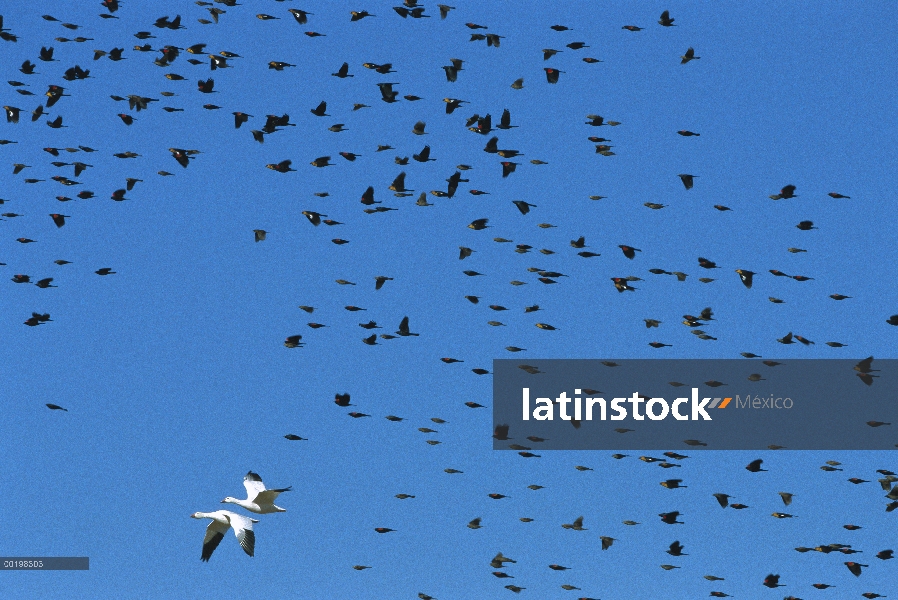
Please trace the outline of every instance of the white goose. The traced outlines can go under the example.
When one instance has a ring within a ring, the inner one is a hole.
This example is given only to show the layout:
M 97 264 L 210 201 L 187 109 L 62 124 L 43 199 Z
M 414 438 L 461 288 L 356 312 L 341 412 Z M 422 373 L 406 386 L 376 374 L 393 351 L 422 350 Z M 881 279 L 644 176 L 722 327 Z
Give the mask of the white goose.
M 246 500 L 241 500 L 230 496 L 221 501 L 223 503 L 230 503 L 235 504 L 251 512 L 258 514 L 266 514 L 278 512 L 287 512 L 282 508 L 274 505 L 274 501 L 280 493 L 290 491 L 292 487 L 277 489 L 266 489 L 264 484 L 260 476 L 250 470 L 244 478 L 244 485 L 247 491 L 248 496 Z
M 233 529 L 238 541 L 243 549 L 251 558 L 254 554 L 255 536 L 251 525 L 260 521 L 236 513 L 224 510 L 209 513 L 201 512 L 194 512 L 190 517 L 198 519 L 209 518 L 213 521 L 208 525 L 203 542 L 201 561 L 208 561 L 230 527 Z

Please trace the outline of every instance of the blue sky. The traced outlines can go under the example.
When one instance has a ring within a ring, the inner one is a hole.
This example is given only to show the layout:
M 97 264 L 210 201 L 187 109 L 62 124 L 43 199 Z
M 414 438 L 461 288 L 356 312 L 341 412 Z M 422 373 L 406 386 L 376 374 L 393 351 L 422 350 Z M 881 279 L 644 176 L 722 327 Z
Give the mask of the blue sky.
M 898 165 L 892 104 L 896 93 L 893 7 L 885 3 L 752 6 L 736 3 L 582 4 L 456 2 L 444 21 L 433 4 L 424 4 L 431 18 L 401 19 L 387 2 L 355 6 L 268 1 L 225 8 L 217 25 L 196 22 L 210 14 L 197 4 L 123 2 L 114 19 L 100 19 L 100 7 L 47 2 L 3 7 L 3 24 L 19 41 L 0 41 L 4 77 L 3 104 L 23 109 L 19 124 L 0 123 L 2 188 L 0 232 L 3 283 L 0 360 L 5 367 L 2 478 L 15 483 L 14 502 L 5 509 L 3 555 L 90 556 L 90 572 L 5 573 L 5 597 L 219 597 L 244 589 L 260 596 L 311 598 L 512 598 L 507 582 L 526 588 L 519 597 L 630 599 L 706 596 L 717 589 L 738 598 L 897 595 L 895 565 L 872 556 L 891 545 L 895 513 L 886 513 L 876 469 L 898 470 L 892 454 L 868 452 L 686 452 L 682 468 L 668 469 L 603 452 L 549 452 L 534 460 L 491 450 L 491 376 L 471 373 L 498 358 L 736 358 L 745 351 L 771 358 L 893 358 L 897 329 L 884 322 L 898 311 L 894 274 L 892 183 Z M 218 510 L 224 496 L 242 496 L 242 475 L 256 470 L 270 486 L 295 488 L 278 499 L 287 513 L 261 516 L 254 559 L 227 536 L 207 565 L 199 560 L 205 522 L 188 519 L 192 512 Z M 206 56 L 185 54 L 163 68 L 133 45 L 196 45 L 241 55 L 212 73 Z M 499 116 L 507 107 L 516 128 L 480 136 L 464 127 L 471 114 Z M 428 196 L 431 207 L 415 206 L 418 192 L 443 189 L 459 163 L 471 166 L 453 199 Z M 405 315 L 418 335 L 362 344 L 368 319 L 392 334 Z M 504 148 L 521 151 L 516 172 L 503 179 L 498 156 L 481 151 L 492 134 Z M 703 328 L 718 340 L 698 340 L 680 321 L 710 305 L 717 320 Z M 35 123 L 29 117 L 50 84 L 65 85 L 66 95 Z M 287 114 L 296 125 L 254 141 L 268 114 Z M 860 555 L 796 553 L 793 547 L 851 543 Z M 470 40 L 469 21 L 503 37 L 499 48 Z M 366 215 L 358 199 L 369 185 L 389 212 Z M 488 561 L 499 551 L 519 561 L 504 568 L 514 579 L 494 578 Z M 131 94 L 159 99 L 137 113 L 109 96 Z M 397 199 L 387 187 L 402 170 L 414 196 Z M 711 493 L 728 492 L 751 509 L 720 509 Z M 50 290 L 9 281 L 16 274 L 55 279 Z M 185 170 L 169 154 L 171 147 L 200 150 Z M 93 50 L 124 47 L 124 61 L 93 60 Z M 122 203 L 108 199 L 129 177 L 142 179 Z M 396 165 L 429 143 L 434 162 Z M 376 83 L 395 82 L 400 102 L 383 103 Z M 343 224 L 313 227 L 301 211 L 317 211 Z M 184 30 L 154 28 L 156 18 L 181 14 Z M 587 136 L 607 137 L 615 156 L 597 155 Z M 609 278 L 632 276 L 637 292 L 617 293 Z M 816 342 L 813 346 L 777 344 L 789 330 Z M 841 563 L 856 557 L 871 567 L 856 579 Z M 453 84 L 442 71 L 452 57 L 466 61 Z M 61 75 L 77 63 L 91 78 L 67 83 Z M 656 514 L 679 509 L 685 525 L 664 525 Z M 568 243 L 582 235 L 595 258 L 582 258 Z M 545 286 L 530 267 L 567 274 Z M 769 473 L 749 473 L 742 467 L 762 455 Z M 686 545 L 687 558 L 663 553 L 674 539 Z M 752 289 L 742 286 L 736 268 L 757 272 Z M 53 319 L 34 328 L 21 324 L 35 311 Z M 787 587 L 769 591 L 760 583 L 774 572 Z M 392 62 L 395 73 L 381 75 L 361 65 Z M 51 161 L 90 163 L 80 176 Z M 58 63 L 37 60 L 40 47 L 53 45 Z M 804 282 L 769 275 L 769 268 L 814 278 Z M 787 183 L 797 187 L 794 199 L 770 200 Z M 281 174 L 264 167 L 287 159 L 297 171 Z M 309 10 L 308 25 L 296 24 L 287 8 Z M 96 149 L 51 157 L 43 147 Z M 647 272 L 652 268 L 689 273 L 686 281 Z M 332 396 L 350 392 L 354 409 L 336 407 Z M 665 490 L 658 482 L 681 477 L 688 489 Z M 195 81 L 211 77 L 216 93 L 200 94 Z M 283 339 L 301 333 L 305 347 L 286 349 Z M 377 16 L 350 23 L 349 9 L 369 11 Z M 561 529 L 581 514 L 588 532 Z M 235 131 L 231 111 L 255 116 Z M 545 66 L 563 71 L 556 85 L 546 83 Z M 656 24 L 665 8 L 677 21 L 668 29 Z M 621 125 L 589 127 L 588 113 Z M 468 102 L 446 116 L 446 96 Z M 821 472 L 825 460 L 841 461 L 843 472 Z M 619 243 L 642 249 L 632 261 L 623 256 Z M 693 189 L 684 190 L 679 173 L 697 174 Z M 777 491 L 794 492 L 794 505 L 784 509 Z M 327 154 L 335 165 L 318 169 L 308 163 Z M 37 64 L 34 76 L 17 70 L 26 58 Z M 280 72 L 267 69 L 269 60 L 296 64 Z M 354 78 L 330 77 L 346 61 Z M 50 179 L 56 174 L 82 183 L 68 188 Z M 96 198 L 60 202 L 87 188 Z M 52 129 L 41 123 L 60 115 L 66 128 Z M 479 217 L 490 221 L 481 232 L 466 227 Z M 697 257 L 712 259 L 721 269 L 701 269 Z M 702 59 L 679 64 L 688 46 Z M 309 114 L 324 99 L 329 118 Z M 412 135 L 415 122 L 426 121 L 426 136 Z M 536 205 L 521 216 L 512 200 Z M 600 534 L 619 539 L 601 552 Z M 659 329 L 645 329 L 645 317 L 663 321 Z M 58 229 L 48 214 L 70 215 Z M 564 51 L 544 62 L 544 47 Z M 375 276 L 394 278 L 375 291 Z M 460 262 L 459 245 L 476 251 Z M 255 244 L 254 228 L 270 232 Z M 482 530 L 464 527 L 482 516 Z M 819 229 L 797 230 L 804 219 Z M 14 162 L 30 166 L 12 176 Z

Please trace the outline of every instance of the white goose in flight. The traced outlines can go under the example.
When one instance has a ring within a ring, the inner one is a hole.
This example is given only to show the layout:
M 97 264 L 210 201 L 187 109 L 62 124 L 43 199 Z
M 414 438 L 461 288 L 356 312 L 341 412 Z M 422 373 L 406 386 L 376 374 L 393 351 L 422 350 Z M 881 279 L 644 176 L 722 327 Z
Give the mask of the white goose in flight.
M 290 491 L 292 487 L 277 489 L 266 489 L 264 484 L 260 476 L 250 470 L 244 478 L 244 485 L 247 491 L 247 500 L 241 500 L 230 496 L 221 501 L 223 503 L 233 503 L 251 512 L 258 514 L 266 514 L 278 512 L 287 512 L 282 508 L 274 505 L 274 501 L 280 493 Z
M 201 512 L 194 512 L 190 517 L 198 519 L 209 518 L 213 521 L 208 525 L 203 542 L 201 561 L 208 561 L 230 527 L 233 529 L 238 541 L 243 549 L 251 558 L 254 554 L 255 536 L 251 525 L 260 521 L 236 513 L 224 510 L 209 513 Z

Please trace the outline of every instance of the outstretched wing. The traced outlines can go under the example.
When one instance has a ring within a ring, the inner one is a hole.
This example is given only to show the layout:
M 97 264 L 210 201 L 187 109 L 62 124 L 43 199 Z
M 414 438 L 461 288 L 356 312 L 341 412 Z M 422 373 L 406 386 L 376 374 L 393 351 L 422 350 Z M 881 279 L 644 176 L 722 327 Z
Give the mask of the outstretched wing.
M 207 527 L 205 536 L 203 542 L 201 561 L 208 561 L 215 550 L 223 538 L 228 526 L 213 520 Z
M 228 512 L 226 515 L 230 523 L 231 527 L 234 531 L 238 541 L 243 549 L 250 557 L 254 556 L 255 537 L 252 528 L 252 524 L 258 521 L 236 513 Z
M 257 494 L 254 500 L 256 504 L 264 505 L 273 503 L 280 493 L 292 490 L 292 486 L 286 488 L 266 490 Z
M 250 470 L 244 478 L 244 485 L 247 491 L 247 499 L 252 502 L 255 502 L 258 495 L 266 490 L 263 482 L 260 476 Z

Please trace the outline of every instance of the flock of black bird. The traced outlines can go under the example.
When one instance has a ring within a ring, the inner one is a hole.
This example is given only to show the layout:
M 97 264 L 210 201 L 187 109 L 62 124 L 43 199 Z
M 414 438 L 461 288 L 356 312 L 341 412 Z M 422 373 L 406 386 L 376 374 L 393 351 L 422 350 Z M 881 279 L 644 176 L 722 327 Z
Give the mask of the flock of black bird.
M 46 141 L 47 165 L 29 165 L 13 162 L 12 176 L 25 176 L 24 182 L 31 184 L 43 183 L 45 177 L 69 188 L 81 190 L 76 194 L 55 196 L 55 200 L 66 206 L 65 215 L 60 208 L 47 214 L 58 229 L 67 226 L 67 219 L 78 219 L 78 203 L 75 198 L 84 201 L 98 198 L 76 178 L 92 175 L 88 157 L 95 152 L 104 152 L 124 160 L 140 158 L 159 165 L 158 176 L 174 176 L 181 169 L 196 168 L 211 149 L 170 148 L 171 158 L 145 157 L 133 150 L 114 152 L 109 148 L 92 148 L 85 145 L 64 148 L 53 146 L 53 132 L 30 125 L 46 117 L 46 124 L 51 130 L 65 128 L 67 99 L 85 93 L 81 80 L 94 79 L 84 66 L 98 60 L 126 61 L 129 69 L 167 68 L 188 63 L 195 69 L 207 67 L 213 74 L 220 69 L 246 68 L 239 53 L 230 51 L 211 53 L 200 40 L 204 33 L 203 26 L 227 27 L 235 12 L 253 10 L 249 4 L 240 4 L 235 0 L 215 0 L 211 2 L 199 1 L 195 3 L 204 10 L 204 17 L 197 20 L 201 26 L 189 25 L 180 15 L 160 17 L 144 31 L 127 33 L 116 30 L 115 47 L 108 50 L 91 50 L 85 43 L 96 38 L 79 36 L 74 38 L 58 37 L 52 42 L 31 39 L 27 31 L 18 30 L 17 23 L 0 20 L 0 38 L 6 43 L 27 44 L 34 47 L 34 60 L 25 60 L 18 68 L 17 80 L 10 80 L 5 99 L 6 126 L 3 135 L 17 139 L 0 139 L 0 145 L 8 147 L 3 156 L 10 156 L 8 144 L 19 143 L 19 138 L 27 136 Z M 367 18 L 386 19 L 417 19 L 436 18 L 444 20 L 460 41 L 469 34 L 469 41 L 500 49 L 506 36 L 493 32 L 489 27 L 472 22 L 463 23 L 462 11 L 448 5 L 424 6 L 413 0 L 406 0 L 402 5 L 393 7 L 389 14 L 379 14 L 386 11 L 348 11 L 347 20 L 353 23 Z M 468 101 L 447 96 L 443 100 L 446 118 L 456 120 L 474 134 L 484 136 L 483 152 L 501 158 L 497 162 L 503 178 L 512 177 L 523 163 L 513 160 L 524 155 L 520 151 L 500 145 L 498 134 L 517 127 L 510 110 L 504 109 L 495 125 L 491 114 L 472 113 L 459 120 L 455 112 L 465 109 Z M 360 195 L 361 211 L 370 215 L 393 211 L 423 210 L 456 197 L 463 184 L 472 184 L 465 189 L 474 198 L 489 193 L 476 188 L 476 168 L 460 163 L 446 180 L 447 185 L 440 185 L 429 193 L 419 192 L 415 201 L 400 206 L 387 206 L 384 200 L 377 200 L 384 192 L 379 185 L 369 185 Z M 228 125 L 261 144 L 274 134 L 300 133 L 289 114 L 260 116 L 250 115 L 234 105 L 232 122 L 228 118 Z M 411 82 L 400 82 L 402 69 L 391 63 L 365 63 L 358 66 L 343 61 L 332 75 L 341 79 L 353 78 L 356 66 L 373 71 L 381 75 L 395 74 L 395 81 L 377 83 L 381 101 L 388 105 L 401 102 L 412 103 L 425 100 L 410 93 L 402 95 L 406 88 L 412 88 Z M 372 346 L 399 338 L 426 337 L 425 332 L 414 332 L 408 316 L 398 315 L 394 317 L 397 324 L 394 333 L 375 333 L 384 327 L 370 318 L 358 325 L 366 331 L 359 341 Z M 300 27 L 296 32 L 312 38 L 327 36 L 329 31 L 313 31 L 315 13 L 292 8 L 288 10 L 279 8 L 275 14 L 255 14 L 260 21 L 284 20 L 283 26 Z M 525 593 L 527 577 L 538 578 L 538 574 L 519 573 L 511 574 L 516 561 L 499 553 L 484 562 L 484 568 L 489 567 L 493 576 L 502 581 L 513 577 L 515 582 L 503 586 L 512 593 Z M 162 106 L 163 110 L 170 113 L 186 111 L 198 106 L 211 111 L 225 108 L 206 102 L 207 97 L 217 92 L 215 78 L 204 74 L 198 77 L 195 95 L 184 95 L 182 104 L 190 107 Z M 125 126 L 139 125 L 140 111 L 153 110 L 155 104 L 166 100 L 138 95 L 112 95 L 111 100 L 126 106 L 128 111 L 117 114 Z M 865 548 L 863 552 L 870 557 L 864 564 L 850 560 L 841 561 L 854 576 L 867 578 L 867 570 L 886 574 L 886 567 L 879 565 L 892 559 L 892 549 Z M 11 205 L 2 215 L 5 236 L 21 222 L 39 217 L 28 206 L 29 200 L 18 198 L 0 200 Z M 884 510 L 892 512 L 898 505 L 898 476 L 889 469 L 877 469 L 879 483 L 888 501 Z M 813 552 L 848 556 L 862 551 L 844 543 L 820 543 L 811 540 L 803 542 L 811 545 L 794 548 L 800 553 Z M 34 285 L 41 289 L 56 288 L 53 282 L 58 278 L 48 269 L 45 273 L 15 273 L 9 279 L 17 285 Z M 780 575 L 759 573 L 757 584 L 769 588 L 788 586 L 790 591 L 808 588 L 827 589 L 829 584 L 792 581 L 780 582 Z M 736 590 L 728 588 L 725 577 L 709 575 L 704 577 L 719 588 L 709 592 L 711 597 L 746 597 L 761 597 L 761 590 Z M 26 327 L 49 327 L 66 316 L 46 314 L 37 306 L 21 309 Z M 700 340 L 716 340 L 701 329 L 713 320 L 711 308 L 707 308 L 697 316 L 686 314 L 683 321 Z M 151 185 L 136 177 L 125 177 L 120 184 L 112 185 L 111 199 L 117 202 L 128 201 L 126 195 L 143 185 Z M 688 456 L 672 452 L 664 452 L 665 458 L 642 456 L 638 459 L 647 464 L 659 463 L 664 468 L 688 466 Z M 104 0 L 102 4 L 104 25 L 112 28 L 129 3 L 116 0 Z M 341 150 L 338 156 L 319 156 L 310 162 L 314 168 L 332 167 L 342 159 L 352 163 L 366 154 Z M 438 65 L 433 68 L 444 71 L 449 88 L 470 65 L 464 60 L 450 57 L 448 65 Z M 406 172 L 402 171 L 386 187 L 399 202 L 416 194 L 406 187 Z M 607 278 L 618 292 L 638 292 L 639 288 L 631 285 L 643 279 L 633 275 L 617 274 Z M 336 227 L 344 224 L 316 210 L 302 210 L 311 227 Z M 106 40 L 109 34 L 98 25 L 90 27 L 61 21 L 50 15 L 44 15 L 44 19 L 72 31 L 97 29 L 97 39 Z M 584 236 L 573 233 L 570 245 L 581 259 L 593 259 L 601 255 L 588 249 Z M 434 158 L 440 148 L 426 145 L 410 157 L 416 164 L 449 160 L 444 157 Z M 538 276 L 537 281 L 545 285 L 557 284 L 565 274 L 555 270 L 531 268 L 529 272 Z M 751 508 L 740 503 L 730 503 L 731 496 L 722 491 L 707 499 L 709 505 L 716 501 L 722 509 L 742 510 Z M 291 159 L 275 157 L 265 167 L 278 173 L 286 174 L 297 171 Z M 589 136 L 589 141 L 595 144 L 595 152 L 605 157 L 615 156 L 609 138 Z M 688 512 L 671 511 L 658 514 L 662 523 L 672 525 L 688 523 Z M 308 110 L 317 117 L 329 117 L 337 102 L 322 101 L 314 107 L 296 107 L 301 111 Z M 289 349 L 303 348 L 314 343 L 292 330 L 282 344 Z M 526 458 L 539 458 L 532 452 L 543 440 L 532 437 L 527 445 L 513 444 L 509 446 Z M 543 67 L 547 84 L 563 86 L 565 72 L 553 67 Z M 618 127 L 621 123 L 589 113 L 584 124 L 593 127 Z M 769 198 L 777 201 L 797 198 L 798 186 L 789 183 Z M 276 243 L 266 230 L 247 228 L 247 241 Z M 746 288 L 751 288 L 759 273 L 737 267 L 735 271 Z M 523 217 L 529 215 L 539 206 L 527 201 L 508 199 Z M 870 366 L 871 358 L 859 363 L 858 376 L 869 386 L 873 381 Z M 682 25 L 666 10 L 658 17 L 657 26 L 667 28 Z M 685 173 L 677 175 L 687 191 L 701 183 L 698 175 Z M 634 260 L 648 252 L 625 244 L 618 247 L 627 259 Z M 789 332 L 777 341 L 783 344 L 798 342 L 807 346 L 815 343 L 806 338 Z M 671 542 L 666 552 L 675 559 L 688 556 L 679 540 Z M 770 275 L 803 282 L 814 279 L 804 274 L 789 275 L 777 269 L 769 269 Z M 491 228 L 489 216 L 472 220 L 468 226 L 471 230 L 482 231 Z M 274 59 L 266 65 L 269 70 L 282 71 L 295 68 L 296 64 Z M 652 267 L 648 272 L 657 275 L 672 275 L 684 282 L 690 274 Z M 46 176 L 48 165 L 57 168 L 71 167 L 75 180 L 63 175 Z M 560 524 L 563 528 L 573 531 L 587 531 L 581 515 L 570 523 Z M 721 268 L 715 261 L 704 257 L 697 257 L 697 266 L 708 271 Z M 599 535 L 600 549 L 613 554 L 615 538 Z M 395 278 L 378 274 L 373 279 L 373 290 L 380 290 Z M 671 490 L 685 488 L 684 479 L 665 479 L 660 485 Z M 680 58 L 682 66 L 699 59 L 693 47 L 688 47 Z M 414 136 L 428 135 L 426 121 L 417 120 L 410 130 Z M 349 393 L 337 393 L 334 402 L 340 407 L 351 407 Z M 461 246 L 458 259 L 466 260 L 478 252 L 475 247 Z M 98 276 L 116 275 L 115 268 L 97 265 L 94 273 Z M 795 225 L 801 232 L 818 229 L 811 220 L 803 220 Z M 23 251 L 41 247 L 28 237 L 18 237 L 16 241 L 27 247 Z M 763 472 L 762 459 L 757 459 L 745 468 L 752 473 Z M 572 52 L 592 47 L 585 42 L 572 42 L 565 45 Z M 555 331 L 561 327 L 539 320 L 534 327 L 547 331 Z M 526 255 L 537 248 L 526 244 L 517 244 L 514 252 Z M 339 278 L 336 283 L 343 286 L 370 286 L 371 282 L 354 282 Z M 170 83 L 190 78 L 169 71 L 163 75 Z M 881 320 L 892 326 L 898 326 L 898 314 L 889 316 L 884 313 Z M 562 50 L 547 48 L 543 50 L 543 61 L 548 61 Z M 792 505 L 792 492 L 778 492 L 786 508 Z M 700 133 L 683 129 L 671 132 L 687 138 L 698 137 Z M 561 25 L 553 25 L 546 28 L 559 34 L 576 29 Z M 830 461 L 821 467 L 824 471 L 840 471 L 838 462 Z M 652 318 L 644 318 L 646 328 L 658 328 L 662 321 Z M 475 518 L 466 525 L 473 531 L 483 527 L 481 518 Z M 481 298 L 473 294 L 457 300 L 479 305 Z M 495 430 L 495 439 L 508 440 L 508 428 Z M 657 202 L 646 202 L 645 206 L 651 210 L 663 210 L 667 206 Z M 776 519 L 789 519 L 797 515 L 777 511 L 771 514 Z M 47 91 L 41 97 L 30 91 L 42 86 L 35 81 L 43 81 Z M 850 196 L 830 191 L 829 196 L 835 200 L 849 200 Z M 635 33 L 645 28 L 633 25 L 622 25 L 624 31 Z M 68 268 L 69 262 L 63 258 L 55 258 L 56 268 Z M 400 166 L 411 165 L 409 158 L 396 156 L 395 162 Z M 528 314 L 542 310 L 537 303 L 522 309 Z M 517 79 L 510 86 L 517 90 L 524 89 L 524 79 Z M 115 113 L 117 109 L 101 103 L 96 110 Z M 332 132 L 345 131 L 345 124 L 338 123 L 327 129 Z M 352 111 L 372 108 L 362 102 L 353 103 Z M 498 304 L 490 304 L 489 308 L 498 313 L 510 309 Z M 537 250 L 545 257 L 561 252 L 545 248 Z M 300 309 L 311 315 L 316 311 L 316 307 L 301 304 Z M 352 92 L 366 98 L 373 97 L 358 86 Z M 339 246 L 350 243 L 347 239 L 337 237 L 330 241 Z M 596 58 L 585 57 L 581 60 L 588 65 L 603 62 Z M 367 309 L 349 304 L 344 309 L 354 313 Z M 851 297 L 834 292 L 829 298 L 840 301 Z M 469 277 L 482 276 L 477 270 L 469 269 L 462 272 Z M 465 403 L 470 409 L 484 408 L 483 404 L 471 401 Z M 376 152 L 394 150 L 387 144 L 369 150 Z M 310 321 L 308 325 L 313 331 L 328 325 Z M 565 571 L 569 568 L 553 563 L 547 568 L 557 571 Z M 534 159 L 529 161 L 534 168 L 547 164 L 544 160 Z M 495 236 L 494 241 L 501 244 L 513 244 L 512 240 Z M 348 413 L 353 418 L 370 417 L 366 413 L 356 411 Z M 848 482 L 857 485 L 870 482 L 853 476 Z M 283 436 L 292 441 L 303 441 L 302 437 L 293 433 Z M 505 348 L 512 353 L 523 352 L 524 348 L 512 345 Z M 671 345 L 656 340 L 650 346 L 660 349 Z M 376 532 L 386 534 L 394 530 L 386 527 L 373 527 Z M 581 590 L 576 586 L 566 583 L 560 587 L 569 591 Z M 399 500 L 414 499 L 414 495 L 402 493 L 396 496 Z M 448 364 L 464 361 L 456 358 L 446 357 L 441 360 Z M 142 42 L 130 48 L 127 41 L 130 36 Z M 488 369 L 473 368 L 476 375 L 489 375 Z M 861 594 L 867 598 L 885 597 L 871 591 Z M 163 90 L 160 95 L 168 100 L 177 94 Z M 48 402 L 49 409 L 64 411 L 68 409 Z M 489 496 L 498 501 L 508 497 L 498 492 Z M 423 600 L 437 600 L 424 592 L 417 594 Z M 844 346 L 842 342 L 828 341 L 827 345 L 836 348 Z M 677 569 L 679 565 L 661 564 L 663 570 Z M 713 207 L 720 211 L 731 211 L 729 207 L 717 204 Z M 538 228 L 549 229 L 556 227 L 548 223 L 539 223 Z M 239 31 L 235 33 L 235 50 L 239 50 Z M 527 285 L 525 281 L 515 280 L 510 283 L 516 286 Z M 745 358 L 761 358 L 750 352 L 743 352 Z M 361 571 L 372 567 L 355 564 L 355 570 Z M 79 157 L 75 162 L 61 161 L 68 156 Z M 807 252 L 799 248 L 787 248 L 790 253 Z M 701 276 L 701 283 L 712 283 L 714 279 Z M 488 321 L 489 326 L 504 326 L 500 321 Z M 627 459 L 627 455 L 615 454 L 612 458 L 619 460 Z M 402 421 L 400 417 L 389 415 L 385 418 L 392 421 Z M 845 525 L 846 532 L 858 529 L 856 525 Z M 12 271 L 17 271 L 13 257 L 5 259 L 11 262 Z M 424 426 L 418 430 L 427 433 L 437 432 Z M 783 303 L 781 299 L 769 297 L 771 303 Z M 338 64 L 342 61 L 338 58 L 323 57 Z M 636 521 L 625 521 L 625 525 L 638 526 Z M 56 67 L 62 63 L 75 65 L 67 68 Z M 519 520 L 526 523 L 534 520 L 525 516 Z M 798 600 L 798 596 L 788 595 L 785 600 Z M 34 196 L 42 198 L 48 193 L 41 191 Z M 315 194 L 323 198 L 328 196 L 327 191 Z M 432 446 L 441 442 L 435 440 L 427 440 Z M 530 489 L 535 491 L 543 486 L 531 485 Z M 577 466 L 578 470 L 586 471 L 592 468 Z M 454 469 L 446 469 L 447 473 L 461 473 Z M 371 173 L 372 179 L 380 177 L 380 173 Z M 438 424 L 446 423 L 440 419 L 432 419 Z M 802 499 L 798 498 L 795 503 L 800 508 Z M 340 207 L 345 214 L 350 210 L 346 207 Z M 602 196 L 593 196 L 592 200 L 601 200 Z M 882 575 L 883 580 L 888 580 L 889 575 Z M 58 79 L 64 80 L 66 85 L 61 85 Z M 38 173 L 37 177 L 30 177 L 31 173 Z M 601 590 L 588 593 L 599 594 Z M 102 185 L 110 186 L 107 180 Z M 316 10 L 338 10 L 320 8 Z

